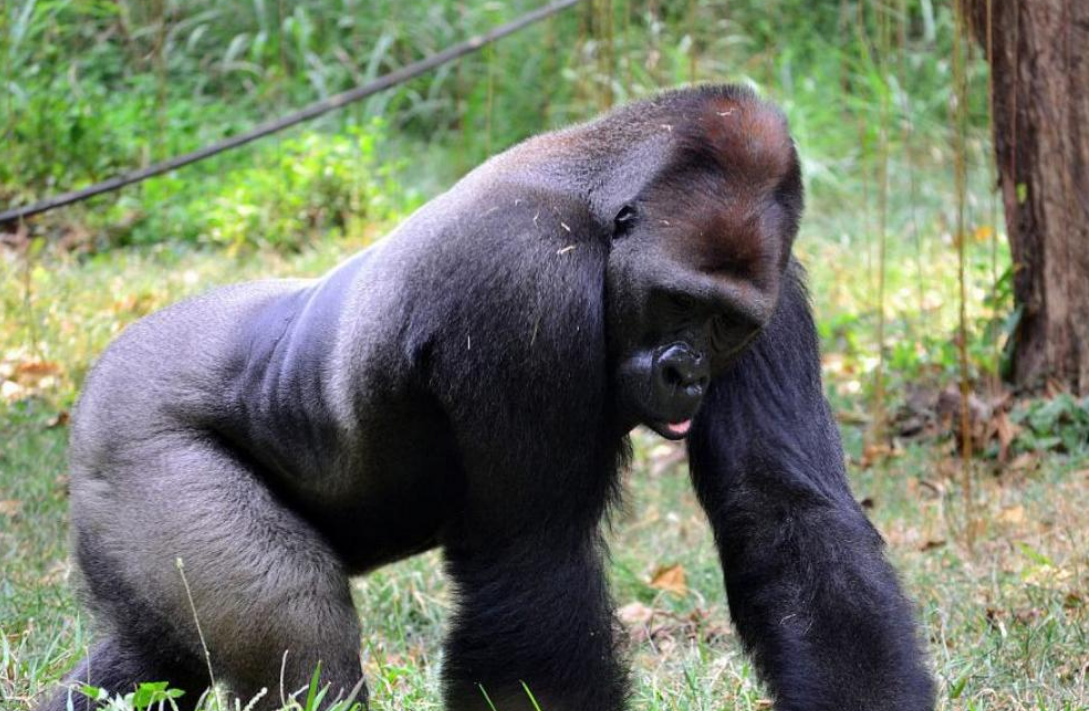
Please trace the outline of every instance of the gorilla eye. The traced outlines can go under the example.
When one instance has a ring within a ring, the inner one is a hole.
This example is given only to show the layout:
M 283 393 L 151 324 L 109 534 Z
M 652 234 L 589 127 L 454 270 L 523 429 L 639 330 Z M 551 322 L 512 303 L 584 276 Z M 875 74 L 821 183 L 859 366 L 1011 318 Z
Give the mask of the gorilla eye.
M 630 232 L 636 221 L 637 213 L 634 207 L 629 205 L 624 205 L 614 219 L 614 238 L 618 238 L 623 236 Z

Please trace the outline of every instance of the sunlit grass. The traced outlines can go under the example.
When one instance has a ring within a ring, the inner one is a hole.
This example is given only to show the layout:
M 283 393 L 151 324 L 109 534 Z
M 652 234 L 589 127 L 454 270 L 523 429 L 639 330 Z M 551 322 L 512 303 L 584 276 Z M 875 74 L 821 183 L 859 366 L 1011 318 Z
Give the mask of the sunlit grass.
M 977 494 L 983 521 L 973 553 L 964 548 L 959 492 L 945 472 L 947 465 L 931 448 L 914 448 L 876 469 L 851 471 L 857 497 L 865 499 L 910 595 L 917 600 L 941 690 L 939 709 L 1082 709 L 1089 699 L 1086 589 L 1089 580 L 1084 551 L 1089 550 L 1089 458 L 1052 457 L 1037 469 L 984 480 Z M 627 495 L 611 532 L 613 593 L 620 608 L 642 607 L 628 618 L 635 709 L 766 709 L 766 697 L 730 626 L 709 528 L 698 507 L 674 447 L 645 432 L 637 434 L 635 465 L 626 477 Z M 76 610 L 65 575 L 63 430 L 46 428 L 38 421 L 8 422 L 0 461 L 0 490 L 21 504 L 17 512 L 0 515 L 4 570 L 0 611 L 3 645 L 0 691 L 13 709 L 27 708 L 32 697 L 48 688 L 88 647 L 86 621 Z M 438 555 L 432 553 L 382 569 L 352 585 L 363 629 L 363 659 L 376 709 L 439 709 L 442 628 L 450 607 Z M 683 594 L 652 587 L 653 575 L 664 566 L 680 566 L 686 576 Z

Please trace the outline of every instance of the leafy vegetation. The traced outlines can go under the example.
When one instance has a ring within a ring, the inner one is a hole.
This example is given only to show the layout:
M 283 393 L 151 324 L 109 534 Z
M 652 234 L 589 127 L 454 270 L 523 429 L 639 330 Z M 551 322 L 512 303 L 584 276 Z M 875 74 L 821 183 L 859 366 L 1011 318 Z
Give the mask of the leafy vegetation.
M 986 80 L 978 61 L 969 64 L 967 231 L 958 235 L 953 170 L 952 9 L 929 0 L 851 1 L 594 0 L 463 60 L 303 127 L 110 195 L 46 215 L 0 236 L 0 704 L 22 710 L 86 652 L 89 626 L 73 602 L 65 554 L 65 424 L 76 393 L 94 357 L 128 322 L 216 284 L 268 276 L 315 276 L 380 235 L 483 158 L 535 132 L 591 116 L 611 104 L 690 80 L 746 82 L 785 107 L 803 157 L 809 205 L 796 252 L 808 268 L 821 331 L 828 394 L 840 417 L 856 492 L 872 515 L 922 612 L 945 710 L 1089 709 L 1086 590 L 1089 586 L 1089 403 L 1058 391 L 1036 400 L 1015 400 L 996 383 L 1008 360 L 1006 342 L 1017 320 L 1010 292 L 1013 273 L 989 165 Z M 0 5 L 0 207 L 28 202 L 198 147 L 406 64 L 535 6 L 538 2 L 396 2 L 392 0 L 115 0 L 5 0 Z M 729 626 L 709 532 L 687 483 L 680 451 L 639 433 L 626 506 L 614 516 L 612 579 L 635 665 L 636 709 L 765 709 L 767 701 Z M 379 571 L 354 585 L 364 627 L 366 674 L 379 708 L 437 709 L 440 632 L 450 604 L 434 553 Z M 957 445 L 958 299 L 956 244 L 967 245 L 967 305 L 975 487 L 967 514 Z M 152 684 L 111 703 L 116 709 L 168 705 L 169 690 Z M 315 685 L 296 702 L 306 710 L 320 691 Z

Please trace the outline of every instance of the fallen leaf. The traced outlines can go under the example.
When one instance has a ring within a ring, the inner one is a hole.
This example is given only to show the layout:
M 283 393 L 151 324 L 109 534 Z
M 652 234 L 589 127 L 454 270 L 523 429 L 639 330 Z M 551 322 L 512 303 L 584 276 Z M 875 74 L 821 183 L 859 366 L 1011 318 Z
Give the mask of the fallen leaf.
M 51 375 L 56 375 L 60 373 L 60 367 L 58 363 L 47 361 L 33 360 L 17 364 L 15 368 L 15 378 L 22 380 L 36 380 Z
M 17 515 L 21 511 L 22 502 L 18 500 L 0 500 L 0 515 L 13 516 Z
M 1005 508 L 1000 511 L 997 518 L 1000 522 L 1011 524 L 1019 524 L 1024 522 L 1025 518 L 1025 508 L 1021 505 L 1017 505 Z
M 946 546 L 946 540 L 928 540 L 921 546 L 919 550 L 925 552 Z
M 866 445 L 863 449 L 860 465 L 863 468 L 868 468 L 876 464 L 900 455 L 901 453 L 892 446 L 885 443 L 875 443 Z
M 683 565 L 677 564 L 671 566 L 659 568 L 652 577 L 650 584 L 651 587 L 683 596 L 687 594 L 686 575 Z
M 49 429 L 66 426 L 69 422 L 70 416 L 68 410 L 61 410 L 52 418 L 47 422 L 46 427 Z
M 1029 452 L 1024 452 L 1016 457 L 1009 463 L 1008 468 L 1011 471 L 1024 471 L 1036 468 L 1037 461 L 1037 457 L 1033 454 Z

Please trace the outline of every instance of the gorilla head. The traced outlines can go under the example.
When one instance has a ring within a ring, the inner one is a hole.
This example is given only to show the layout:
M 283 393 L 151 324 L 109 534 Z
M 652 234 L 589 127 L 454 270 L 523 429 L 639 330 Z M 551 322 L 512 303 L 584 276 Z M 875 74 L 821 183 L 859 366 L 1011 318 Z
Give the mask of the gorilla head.
M 686 121 L 660 126 L 674 138 L 666 158 L 643 186 L 616 211 L 607 270 L 608 328 L 622 412 L 633 423 L 642 422 L 669 439 L 683 439 L 710 382 L 765 325 L 773 313 L 801 209 L 801 180 L 796 155 L 783 117 L 772 108 L 735 89 L 685 108 Z

